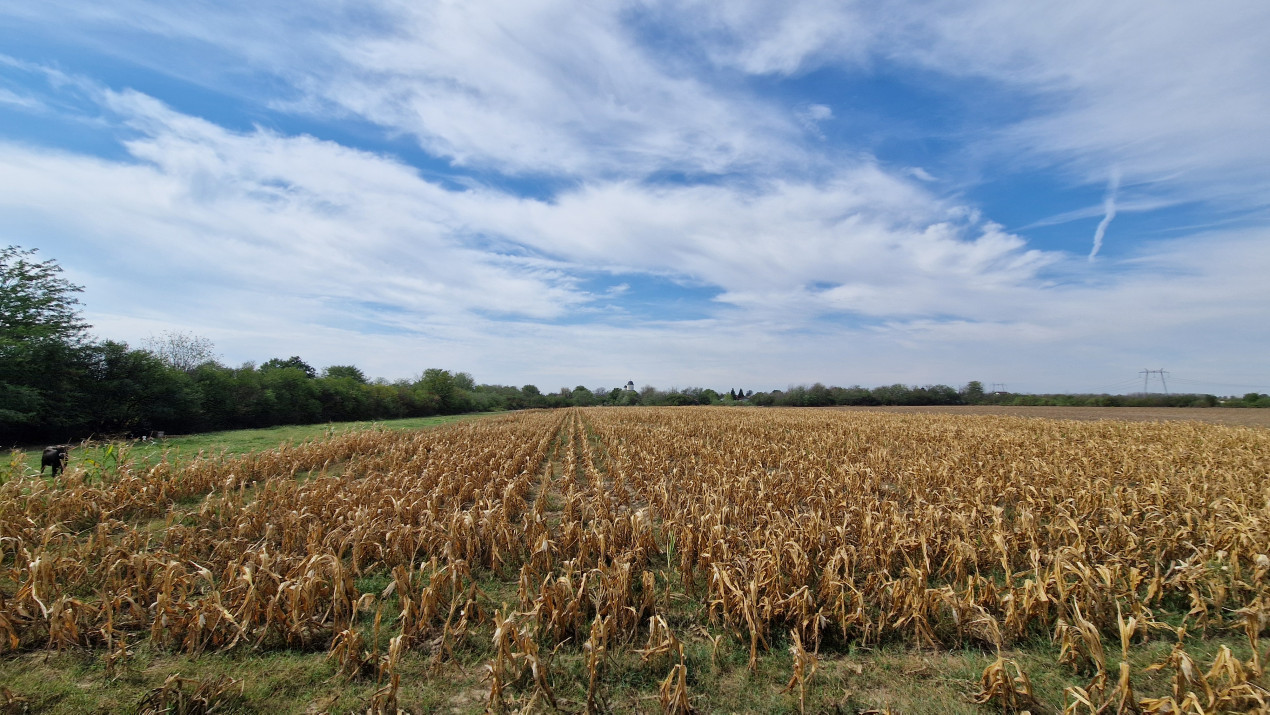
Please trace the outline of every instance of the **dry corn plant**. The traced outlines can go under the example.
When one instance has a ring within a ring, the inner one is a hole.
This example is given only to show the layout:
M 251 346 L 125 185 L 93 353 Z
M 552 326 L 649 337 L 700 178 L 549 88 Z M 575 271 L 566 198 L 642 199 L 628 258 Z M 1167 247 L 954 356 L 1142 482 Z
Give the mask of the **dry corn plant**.
M 370 653 L 365 650 L 365 639 L 356 629 L 350 628 L 340 632 L 335 636 L 328 654 L 328 660 L 333 660 L 337 666 L 337 675 L 346 679 L 353 679 L 367 674 L 373 665 Z
M 589 637 L 582 647 L 586 657 L 586 665 L 588 676 L 586 712 L 598 712 L 602 709 L 598 688 L 600 675 L 608 656 L 609 636 L 612 624 L 611 618 L 606 618 L 596 615 L 592 623 Z
M 1044 712 L 1044 707 L 1035 697 L 1030 680 L 1015 661 L 1000 657 L 986 668 L 982 674 L 980 692 L 973 697 L 974 702 L 982 704 L 992 702 L 1001 707 L 1004 712 L 1010 713 L 1033 712 Z M 1009 668 L 1013 668 L 1014 676 L 1010 675 Z
M 649 618 L 648 639 L 645 648 L 635 650 L 643 662 L 656 667 L 674 658 L 682 663 L 683 657 L 683 647 L 681 643 L 671 630 L 666 621 L 661 615 L 656 615 Z
M 805 699 L 807 686 L 815 675 L 818 667 L 818 659 L 816 655 L 805 650 L 797 630 L 790 630 L 792 643 L 789 649 L 794 659 L 794 671 L 783 692 L 791 692 L 796 684 L 799 690 L 799 713 L 805 713 L 806 709 Z
M 241 697 L 243 685 L 241 681 L 222 676 L 204 679 L 186 679 L 175 673 L 167 678 L 161 686 L 150 691 L 137 706 L 137 715 L 204 715 L 220 711 L 221 707 Z
M 665 713 L 676 715 L 683 715 L 695 712 L 691 705 L 691 699 L 686 688 L 687 670 L 685 665 L 681 662 L 673 666 L 669 674 L 661 684 L 659 688 L 659 701 Z
M 1230 657 L 1201 675 L 1180 648 L 1163 667 L 1176 670 L 1172 703 L 1194 709 L 1259 702 L 1263 659 L 1257 648 L 1270 618 L 1270 513 L 1263 484 L 1270 473 L 1270 432 L 1183 423 L 1148 424 L 736 409 L 597 409 L 517 413 L 420 432 L 360 431 L 238 457 L 204 455 L 180 464 L 137 465 L 124 454 L 108 483 L 90 483 L 73 468 L 52 481 L 11 473 L 0 487 L 0 650 L 99 648 L 121 662 L 138 643 L 193 654 L 240 647 L 326 649 L 342 677 L 377 677 L 389 689 L 407 651 L 427 650 L 438 669 L 472 627 L 492 630 L 489 708 L 505 708 L 511 687 L 546 705 L 555 702 L 549 656 L 560 648 L 587 654 L 589 708 L 603 703 L 605 657 L 620 647 L 642 654 L 657 671 L 680 650 L 670 628 L 713 629 L 712 665 L 723 637 L 747 646 L 753 672 L 773 633 L 792 632 L 791 671 L 803 704 L 819 651 L 902 642 L 930 649 L 975 644 L 998 650 L 1046 634 L 1060 644 L 1060 661 L 1094 680 L 1069 692 L 1099 708 L 1172 707 L 1134 693 L 1125 673 L 1113 684 L 1102 639 L 1119 640 L 1121 662 L 1139 642 L 1167 632 L 1196 636 L 1242 629 L 1254 653 L 1246 663 Z M 983 681 L 984 698 L 1021 703 L 1026 681 L 1003 662 Z M 516 587 L 515 611 L 492 603 L 476 584 L 491 576 Z M 372 644 L 360 636 L 361 618 L 393 598 L 401 610 L 396 620 L 377 617 Z M 671 707 L 688 708 L 682 659 L 663 683 Z M 696 622 L 680 623 L 689 598 L 705 607 Z M 361 594 L 361 579 L 383 577 L 390 586 Z M 377 647 L 384 630 L 392 645 L 384 655 Z M 376 702 L 394 707 L 395 688 Z

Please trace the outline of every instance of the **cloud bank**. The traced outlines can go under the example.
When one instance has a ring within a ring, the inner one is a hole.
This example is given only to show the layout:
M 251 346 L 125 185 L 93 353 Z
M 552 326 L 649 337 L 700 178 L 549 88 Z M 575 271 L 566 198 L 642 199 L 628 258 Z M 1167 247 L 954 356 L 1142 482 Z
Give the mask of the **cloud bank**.
M 42 247 L 88 287 L 89 316 L 103 335 L 135 341 L 161 329 L 192 329 L 211 336 L 229 359 L 301 354 L 316 364 L 353 362 L 380 376 L 403 377 L 433 365 L 470 370 L 482 381 L 624 383 L 783 386 L 783 382 L 1005 381 L 1020 389 L 1093 389 L 1149 362 L 1214 381 L 1260 383 L 1266 335 L 1244 329 L 1270 301 L 1258 276 L 1270 266 L 1264 211 L 1270 141 L 1255 125 L 1270 107 L 1270 92 L 1254 68 L 1270 66 L 1269 51 L 1247 29 L 1268 11 L 1248 2 L 1227 13 L 1077 3 L 1017 10 L 982 4 L 901 4 L 886 11 L 851 3 L 629 3 L 592 7 L 560 2 L 464 4 L 329 3 L 313 8 L 233 2 L 196 11 L 136 0 L 103 7 L 54 1 L 0 10 L 0 27 L 49 34 L 56 21 L 58 46 L 138 71 L 133 82 L 28 58 L 0 62 L 0 105 L 14 117 L 39 117 L 89 129 L 104 149 L 88 149 L 61 136 L 0 137 L 0 208 L 15 242 Z M 1106 186 L 1102 202 L 1058 208 L 1028 227 L 1011 229 L 972 198 L 983 171 L 1039 172 L 1070 191 Z M 877 134 L 857 126 L 869 84 L 896 74 L 905 79 L 884 101 L 944 92 L 940 101 L 975 123 Z M 887 143 L 946 143 L 941 169 L 886 158 Z M 1216 229 L 1142 231 L 1143 216 L 1185 208 Z M 1038 243 L 1029 229 L 1071 227 L 1070 242 Z M 1087 260 L 1085 220 L 1101 216 Z M 1102 246 L 1118 209 L 1117 240 Z M 194 89 L 165 96 L 166 81 Z

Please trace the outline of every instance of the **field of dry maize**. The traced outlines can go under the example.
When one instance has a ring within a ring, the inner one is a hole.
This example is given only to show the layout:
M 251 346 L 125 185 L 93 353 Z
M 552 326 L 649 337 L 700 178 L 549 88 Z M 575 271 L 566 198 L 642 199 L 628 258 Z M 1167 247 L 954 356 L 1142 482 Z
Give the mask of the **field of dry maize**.
M 15 457 L 0 486 L 0 712 L 80 711 L 81 706 L 46 695 L 15 674 L 69 656 L 104 712 L 249 712 L 267 707 L 249 691 L 251 676 L 155 677 L 136 661 L 168 653 L 190 672 L 203 660 L 301 652 L 316 655 L 313 692 L 334 694 L 298 712 L 537 711 L 886 710 L 891 703 L 868 690 L 870 653 L 973 653 L 985 663 L 956 685 L 944 710 L 1189 713 L 1266 711 L 1263 637 L 1270 622 L 1270 430 L 1183 423 L 1083 422 L 1002 417 L 707 408 L 594 408 L 516 413 L 417 432 L 359 431 L 240 457 L 216 456 L 146 467 L 124 458 L 111 470 L 74 467 L 54 480 L 33 475 Z M 1031 670 L 1044 659 L 1044 686 Z

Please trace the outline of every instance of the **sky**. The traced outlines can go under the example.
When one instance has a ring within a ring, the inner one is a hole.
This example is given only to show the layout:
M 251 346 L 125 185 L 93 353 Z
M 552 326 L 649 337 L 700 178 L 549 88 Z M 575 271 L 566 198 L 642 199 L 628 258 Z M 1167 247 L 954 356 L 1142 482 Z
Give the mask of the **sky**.
M 796 385 L 964 384 L 971 380 L 1017 392 L 1136 392 L 1149 368 L 1146 390 L 1235 394 L 1270 389 L 1270 4 L 1258 0 L 1205 3 L 1069 0 L 1063 2 L 567 1 L 221 0 L 217 2 L 18 0 L 0 7 L 0 242 L 38 249 L 78 285 L 93 335 L 137 345 L 168 330 L 210 338 L 226 365 L 297 355 L 315 367 L 352 363 L 373 377 L 411 378 L 432 367 L 469 372 L 481 383 L 603 388 L 623 385 L 765 390 Z

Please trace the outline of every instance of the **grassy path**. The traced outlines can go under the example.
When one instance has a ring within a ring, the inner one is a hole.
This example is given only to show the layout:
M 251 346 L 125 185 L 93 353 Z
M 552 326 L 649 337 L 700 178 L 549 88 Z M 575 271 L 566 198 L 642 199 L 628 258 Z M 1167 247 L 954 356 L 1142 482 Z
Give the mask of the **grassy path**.
M 174 462 L 194 457 L 200 453 L 238 455 L 273 449 L 284 443 L 297 443 L 351 431 L 379 427 L 390 430 L 422 429 L 490 416 L 497 413 L 464 414 L 378 421 L 365 421 L 278 426 L 265 428 L 224 431 L 172 436 L 149 441 L 86 442 L 73 446 L 70 452 L 70 468 L 79 465 L 98 469 L 115 465 L 124 459 L 152 465 L 166 458 Z M 29 446 L 11 451 L 17 454 L 25 468 L 34 474 L 39 468 L 43 446 Z

